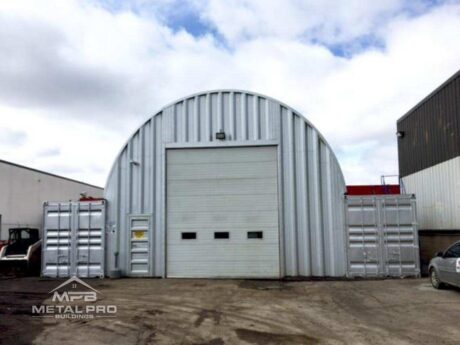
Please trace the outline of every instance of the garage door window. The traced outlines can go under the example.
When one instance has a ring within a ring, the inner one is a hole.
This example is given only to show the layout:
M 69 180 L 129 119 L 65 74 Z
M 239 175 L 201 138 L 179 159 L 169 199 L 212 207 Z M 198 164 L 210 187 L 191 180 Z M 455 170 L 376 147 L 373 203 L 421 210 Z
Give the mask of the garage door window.
M 197 235 L 196 237 L 196 232 L 182 232 L 182 238 L 183 240 L 187 240 L 196 239 Z
M 229 239 L 229 232 L 214 232 L 214 238 L 217 239 Z
M 250 239 L 263 239 L 263 232 L 261 231 L 251 231 L 247 233 L 247 238 Z

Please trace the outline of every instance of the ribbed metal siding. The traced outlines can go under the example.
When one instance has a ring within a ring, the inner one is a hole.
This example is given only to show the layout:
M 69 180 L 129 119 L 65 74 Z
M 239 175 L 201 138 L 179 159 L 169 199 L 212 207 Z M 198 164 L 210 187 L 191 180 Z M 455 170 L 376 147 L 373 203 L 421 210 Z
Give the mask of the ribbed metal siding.
M 460 230 L 460 156 L 423 170 L 405 177 L 402 180 L 407 193 L 411 193 L 416 194 L 419 226 L 420 230 Z
M 117 159 L 109 176 L 105 192 L 108 203 L 109 247 L 108 254 L 109 270 L 118 266 L 124 274 L 128 274 L 127 217 L 131 214 L 152 216 L 151 257 L 152 263 L 149 275 L 163 277 L 165 270 L 165 154 L 166 148 L 189 147 L 211 147 L 269 145 L 277 145 L 279 154 L 280 218 L 282 274 L 286 276 L 344 276 L 346 270 L 343 196 L 345 184 L 339 165 L 331 149 L 313 126 L 291 108 L 275 100 L 259 95 L 241 91 L 224 90 L 195 95 L 176 102 L 164 108 L 144 124 L 129 140 Z M 222 130 L 226 133 L 226 141 L 215 140 L 215 133 Z
M 404 131 L 405 137 L 398 139 L 399 166 L 400 176 L 403 177 L 453 158 L 460 155 L 460 72 L 458 72 L 399 120 L 397 124 L 397 131 Z

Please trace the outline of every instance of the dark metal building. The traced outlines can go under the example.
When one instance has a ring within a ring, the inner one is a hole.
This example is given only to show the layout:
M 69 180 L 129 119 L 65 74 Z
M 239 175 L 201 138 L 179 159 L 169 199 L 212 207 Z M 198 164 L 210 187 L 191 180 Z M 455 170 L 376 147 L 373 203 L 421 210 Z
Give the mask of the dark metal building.
M 397 121 L 397 129 L 401 136 L 398 142 L 399 164 L 400 177 L 404 177 L 456 157 L 460 156 L 460 70 L 457 73 L 430 94 L 401 118 Z

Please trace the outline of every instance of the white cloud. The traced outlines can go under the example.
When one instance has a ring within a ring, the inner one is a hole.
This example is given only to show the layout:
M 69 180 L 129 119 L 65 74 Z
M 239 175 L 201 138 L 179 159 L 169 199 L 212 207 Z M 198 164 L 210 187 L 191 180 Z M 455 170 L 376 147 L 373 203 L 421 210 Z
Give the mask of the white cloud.
M 239 88 L 257 91 L 282 100 L 302 112 L 320 129 L 339 156 L 348 183 L 379 183 L 380 174 L 397 174 L 395 121 L 459 68 L 460 48 L 456 43 L 460 30 L 460 3 L 452 2 L 430 8 L 421 1 L 408 2 L 396 0 L 374 2 L 298 1 L 194 1 L 188 5 L 226 39 L 226 45 L 212 34 L 196 37 L 185 31 L 169 28 L 164 17 L 179 5 L 176 0 L 122 2 L 114 11 L 94 0 L 90 2 L 42 0 L 39 7 L 34 1 L 13 1 L 0 3 L 0 133 L 24 134 L 13 151 L 10 144 L 17 139 L 0 140 L 0 158 L 103 185 L 116 153 L 134 129 L 163 105 L 183 96 L 202 90 L 220 88 Z M 327 47 L 336 44 L 351 47 L 352 55 L 346 58 L 334 55 Z M 376 47 L 363 45 L 361 37 L 376 36 L 381 44 Z
M 204 19 L 212 23 L 219 32 L 232 43 L 236 43 L 242 40 L 249 40 L 256 37 L 281 37 L 285 39 L 295 39 L 300 38 L 318 40 L 325 43 L 331 44 L 350 41 L 358 37 L 378 32 L 377 27 L 386 23 L 397 14 L 407 15 L 419 12 L 424 8 L 423 1 L 386 0 L 382 1 L 341 0 L 292 0 L 288 1 L 280 0 L 230 0 L 226 1 L 216 0 L 195 0 L 196 5 Z

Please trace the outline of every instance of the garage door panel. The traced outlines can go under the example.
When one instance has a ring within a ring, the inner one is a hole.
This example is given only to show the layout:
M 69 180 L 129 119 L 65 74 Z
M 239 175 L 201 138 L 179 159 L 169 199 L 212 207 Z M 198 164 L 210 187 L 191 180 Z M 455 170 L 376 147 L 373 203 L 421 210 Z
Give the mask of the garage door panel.
M 204 227 L 213 228 L 217 231 L 226 231 L 230 229 L 234 230 L 238 229 L 250 231 L 264 230 L 268 228 L 274 223 L 269 221 L 276 217 L 272 217 L 265 219 L 256 224 L 251 225 L 244 222 L 236 222 L 238 221 L 227 217 L 221 217 L 215 221 L 211 219 L 206 221 L 201 221 L 199 218 L 194 221 L 189 221 L 186 219 L 182 220 L 182 219 L 169 226 L 169 229 L 174 232 L 179 231 L 189 231 L 193 230 L 197 231 L 202 229 Z M 222 221 L 228 220 L 228 221 L 224 222 Z
M 203 166 L 198 164 L 188 165 L 176 165 L 172 166 L 168 165 L 168 181 L 171 183 L 176 180 L 192 180 L 225 179 L 243 179 L 263 177 L 276 177 L 276 171 L 271 171 L 272 162 L 254 162 L 249 165 L 246 163 L 210 163 Z
M 243 179 L 243 178 L 206 180 L 194 180 L 192 184 L 189 179 L 181 180 L 177 180 L 168 184 L 168 193 L 171 197 L 191 195 L 192 196 L 205 196 L 229 194 L 239 195 L 240 194 L 247 194 L 251 195 L 260 193 L 275 194 L 277 193 L 277 184 L 273 182 L 273 178 L 264 178 L 260 177 L 256 179 L 252 178 Z
M 168 166 L 181 165 L 201 165 L 211 163 L 243 163 L 247 162 L 251 163 L 256 162 L 272 162 L 276 157 L 276 150 L 273 150 L 273 147 L 257 147 L 257 155 L 253 154 L 252 148 L 244 147 L 237 148 L 230 148 L 232 154 L 222 154 L 222 148 L 198 149 L 194 149 L 184 150 L 180 149 L 176 150 L 170 150 L 172 154 L 168 155 Z
M 218 261 L 232 261 L 237 262 L 241 261 L 250 262 L 270 260 L 273 250 L 277 250 L 277 243 L 266 243 L 262 246 L 258 245 L 246 246 L 237 246 L 233 243 L 226 246 L 219 245 L 218 247 L 208 242 L 201 247 L 193 247 L 177 246 L 177 248 L 171 251 L 170 254 L 175 254 L 173 259 L 169 262 L 180 262 L 192 260 L 195 261 L 206 260 L 209 265 L 209 260 L 218 256 Z M 257 250 L 258 254 L 256 258 L 250 251 Z M 185 254 L 183 250 L 189 248 Z M 205 248 L 206 253 L 202 253 Z
M 242 223 L 234 223 L 231 222 L 227 223 L 220 224 L 210 223 L 204 223 L 200 225 L 199 223 L 191 224 L 183 223 L 179 225 L 176 224 L 169 227 L 172 233 L 177 234 L 178 239 L 181 232 L 188 232 L 192 231 L 197 233 L 199 237 L 204 239 L 200 232 L 204 226 L 211 228 L 212 227 L 214 231 L 219 232 L 233 230 L 240 230 L 244 231 L 244 238 L 246 240 L 247 232 L 260 231 L 264 231 L 264 238 L 268 238 L 271 233 L 267 232 L 267 228 L 268 230 L 272 224 L 263 224 L 249 225 Z M 278 230 L 277 228 L 274 230 L 275 234 L 273 236 L 277 237 L 276 233 Z M 232 238 L 235 238 L 232 233 Z
M 206 273 L 207 276 L 212 277 L 220 277 L 231 276 L 244 277 L 250 273 L 252 277 L 263 277 L 264 275 L 268 277 L 273 277 L 273 272 L 279 268 L 267 264 L 272 262 L 269 255 L 261 256 L 258 260 L 254 260 L 252 256 L 248 255 L 245 257 L 241 256 L 241 260 L 232 260 L 231 258 L 219 260 L 210 265 L 207 258 L 203 258 L 197 255 L 195 258 L 187 260 L 181 260 L 175 261 L 168 271 L 168 277 L 193 277 L 194 275 L 201 276 L 200 273 Z M 245 276 L 241 276 L 241 267 L 244 267 Z
M 244 241 L 249 244 L 254 243 L 260 243 L 272 239 L 278 241 L 278 228 L 272 224 L 264 226 L 258 224 L 247 226 L 232 227 L 227 224 L 222 224 L 220 228 L 213 225 L 206 227 L 202 227 L 195 230 L 196 236 L 200 241 L 197 241 L 193 239 L 182 239 L 181 232 L 192 232 L 191 227 L 186 225 L 182 227 L 173 226 L 168 227 L 170 230 L 168 238 L 169 241 L 179 240 L 186 245 L 202 245 L 203 241 L 210 240 L 214 243 L 214 232 L 229 232 L 229 238 L 235 241 Z M 248 239 L 248 232 L 253 232 L 255 231 L 262 232 L 262 239 Z M 218 243 L 225 243 L 226 239 L 221 239 Z
M 174 265 L 168 272 L 169 277 L 197 278 L 220 277 L 224 278 L 257 277 L 273 277 L 273 271 L 277 269 L 274 267 L 268 266 L 266 260 L 254 261 L 245 271 L 245 275 L 242 277 L 240 266 L 245 264 L 245 262 L 226 261 L 219 261 L 214 263 L 214 265 L 210 266 L 208 261 L 202 261 L 184 262 L 180 265 Z
M 171 197 L 169 199 L 169 203 L 174 204 L 174 212 L 185 210 L 189 212 L 218 211 L 222 212 L 231 211 L 237 211 L 244 212 L 249 209 L 256 211 L 276 211 L 278 206 L 277 205 L 276 195 L 263 193 L 259 195 L 231 195 L 217 196 L 197 197 L 193 196 Z
M 279 277 L 279 238 L 278 215 L 277 166 L 276 147 L 249 147 L 243 148 L 172 150 L 167 152 L 167 273 L 168 277 Z M 248 231 L 263 232 L 263 239 L 248 238 Z M 214 232 L 229 232 L 229 239 L 214 239 Z M 196 232 L 196 239 L 182 239 L 182 232 Z
M 223 221 L 249 225 L 253 224 L 254 225 L 274 224 L 278 219 L 277 212 L 273 212 L 273 210 L 253 210 L 244 212 L 240 211 L 226 210 L 225 213 L 215 210 L 207 210 L 199 212 L 195 211 L 173 210 L 175 211 L 168 211 L 169 217 L 169 226 L 175 226 L 182 223 L 190 225 L 198 224 L 199 225 L 211 225 Z
M 251 241 L 245 237 L 243 238 L 235 238 L 235 236 L 230 237 L 231 241 L 228 245 L 225 243 L 226 239 L 220 239 L 217 245 L 223 247 L 228 246 L 245 245 L 249 248 L 250 246 L 255 247 L 259 246 L 261 247 L 270 244 L 278 244 L 278 238 L 275 234 L 264 232 L 264 240 L 256 239 L 251 239 Z M 195 241 L 195 243 L 191 243 L 195 240 L 182 240 L 180 235 L 173 238 L 169 239 L 169 243 L 178 246 L 176 247 L 190 248 L 191 251 L 194 248 L 206 248 L 207 245 L 215 246 L 217 240 L 212 237 L 205 237 L 198 234 L 196 238 L 200 241 Z

